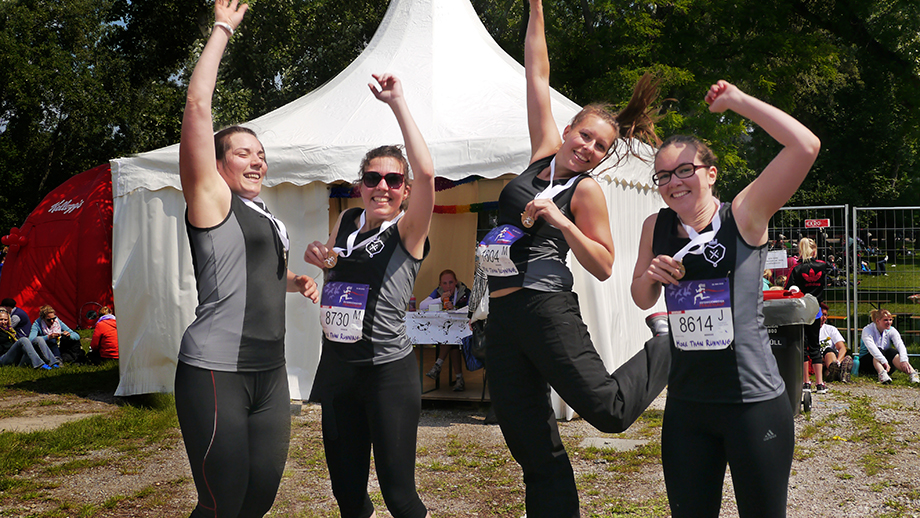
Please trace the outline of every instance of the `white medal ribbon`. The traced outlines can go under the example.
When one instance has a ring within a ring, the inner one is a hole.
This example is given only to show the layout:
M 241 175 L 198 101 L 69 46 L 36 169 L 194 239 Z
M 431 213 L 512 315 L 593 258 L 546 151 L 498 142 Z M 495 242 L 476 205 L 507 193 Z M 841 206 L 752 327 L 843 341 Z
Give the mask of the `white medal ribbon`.
M 289 251 L 290 245 L 289 237 L 284 224 L 281 220 L 275 217 L 256 203 L 256 201 L 264 205 L 264 201 L 260 197 L 256 196 L 251 200 L 238 195 L 236 196 L 248 207 L 269 219 L 272 223 L 283 245 L 285 252 Z
M 402 211 L 393 219 L 382 223 L 377 233 L 365 239 L 360 243 L 354 244 L 357 237 L 366 222 L 366 211 L 361 212 L 358 228 L 348 236 L 346 243 L 346 248 L 337 247 L 333 247 L 333 251 L 343 257 L 349 257 L 354 250 L 364 246 L 376 239 L 381 234 L 391 226 L 399 221 L 406 212 Z
M 715 202 L 717 206 L 715 213 L 712 220 L 712 230 L 699 234 L 692 227 L 681 222 L 681 224 L 690 237 L 691 241 L 675 254 L 672 258 L 680 262 L 688 254 L 698 255 L 703 254 L 704 246 L 713 240 L 721 227 L 721 219 L 719 213 L 721 204 L 717 198 Z
M 553 183 L 556 160 L 554 156 L 550 164 L 550 172 L 549 185 L 542 191 L 535 196 L 534 199 L 545 199 L 547 198 L 552 199 L 560 193 L 570 188 L 575 182 L 580 175 L 581 174 L 576 174 L 572 177 L 571 177 L 567 183 L 553 186 Z

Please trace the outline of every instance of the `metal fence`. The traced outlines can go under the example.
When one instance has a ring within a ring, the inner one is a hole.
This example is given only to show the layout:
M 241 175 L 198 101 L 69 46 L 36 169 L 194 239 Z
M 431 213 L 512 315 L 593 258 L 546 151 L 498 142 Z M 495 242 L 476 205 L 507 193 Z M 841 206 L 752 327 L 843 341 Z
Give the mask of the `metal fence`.
M 793 257 L 798 254 L 798 241 L 805 237 L 813 238 L 818 247 L 818 258 L 830 264 L 825 300 L 830 308 L 830 322 L 846 336 L 848 344 L 854 343 L 856 325 L 853 310 L 850 287 L 854 285 L 852 278 L 853 270 L 849 255 L 846 251 L 850 229 L 849 206 L 845 205 L 798 207 L 784 207 L 771 218 L 769 229 L 770 256 L 768 267 L 772 266 L 773 284 L 781 285 L 791 268 Z
M 916 246 L 920 233 L 920 207 L 850 207 L 846 205 L 791 207 L 781 209 L 770 221 L 769 240 L 771 255 L 768 266 L 773 265 L 774 283 L 789 270 L 778 266 L 781 260 L 788 260 L 797 254 L 797 243 L 803 237 L 813 238 L 818 246 L 818 258 L 831 265 L 825 299 L 830 309 L 830 322 L 840 330 L 854 348 L 858 346 L 861 329 L 869 323 L 869 311 L 883 307 L 896 315 L 895 324 L 907 344 L 920 342 L 920 260 Z
M 920 207 L 855 207 L 852 214 L 853 244 L 848 250 L 856 270 L 853 291 L 855 321 L 859 327 L 869 324 L 869 311 L 874 308 L 886 308 L 896 315 L 895 326 L 907 343 L 920 341 L 920 270 L 915 246 L 920 228 Z

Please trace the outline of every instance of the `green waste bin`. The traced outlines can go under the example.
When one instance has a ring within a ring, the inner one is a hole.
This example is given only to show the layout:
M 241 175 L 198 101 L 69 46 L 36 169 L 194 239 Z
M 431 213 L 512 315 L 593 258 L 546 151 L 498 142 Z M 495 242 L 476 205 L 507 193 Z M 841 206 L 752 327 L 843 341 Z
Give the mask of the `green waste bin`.
M 805 411 L 809 411 L 811 404 L 809 393 L 803 401 L 804 335 L 805 326 L 813 323 L 819 310 L 817 299 L 811 295 L 792 294 L 791 292 L 775 290 L 776 292 L 764 292 L 764 323 L 767 328 L 771 346 L 791 404 L 793 415 L 797 415 L 804 404 Z

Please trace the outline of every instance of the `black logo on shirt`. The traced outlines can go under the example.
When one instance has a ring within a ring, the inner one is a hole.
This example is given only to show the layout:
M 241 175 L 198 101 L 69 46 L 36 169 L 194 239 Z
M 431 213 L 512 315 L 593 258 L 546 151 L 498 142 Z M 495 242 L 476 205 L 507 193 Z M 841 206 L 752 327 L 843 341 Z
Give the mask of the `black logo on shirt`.
M 706 260 L 711 263 L 715 267 L 724 258 L 726 249 L 725 246 L 715 241 L 710 241 L 705 248 L 703 254 Z

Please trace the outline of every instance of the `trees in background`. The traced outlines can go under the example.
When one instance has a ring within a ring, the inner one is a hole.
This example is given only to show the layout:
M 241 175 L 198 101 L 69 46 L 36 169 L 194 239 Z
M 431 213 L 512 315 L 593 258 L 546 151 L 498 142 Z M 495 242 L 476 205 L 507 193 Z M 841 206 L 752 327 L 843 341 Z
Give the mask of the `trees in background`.
M 625 104 L 636 80 L 648 69 L 661 76 L 666 116 L 659 126 L 663 137 L 676 132 L 696 134 L 711 142 L 720 159 L 722 197 L 729 200 L 776 153 L 775 144 L 757 128 L 732 114 L 710 114 L 701 99 L 709 85 L 722 77 L 793 114 L 816 132 L 824 144 L 819 159 L 793 204 L 916 204 L 920 102 L 920 5 L 914 0 L 737 0 L 729 3 L 716 0 L 545 0 L 553 86 L 580 104 L 597 101 Z M 5 0 L 0 21 L 0 229 L 20 224 L 41 197 L 69 176 L 118 156 L 146 151 L 177 142 L 188 75 L 210 29 L 212 5 L 208 0 Z M 253 119 L 308 93 L 343 70 L 369 42 L 388 5 L 377 0 L 250 0 L 252 8 L 226 54 L 214 100 L 216 126 Z M 527 0 L 471 0 L 487 29 L 508 53 L 521 61 Z
M 553 86 L 577 102 L 606 101 L 625 105 L 634 82 L 648 69 L 663 78 L 662 91 L 668 113 L 660 125 L 662 137 L 674 133 L 693 133 L 710 142 L 719 156 L 722 176 L 719 184 L 724 198 L 729 200 L 777 153 L 772 139 L 734 114 L 711 115 L 701 100 L 708 86 L 719 79 L 731 81 L 746 91 L 795 115 L 820 136 L 823 148 L 814 168 L 790 204 L 916 205 L 918 197 L 920 118 L 920 4 L 914 0 L 836 0 L 832 2 L 809 0 L 666 0 L 639 2 L 624 0 L 544 0 Z M 520 61 L 527 0 L 471 0 L 495 39 Z

